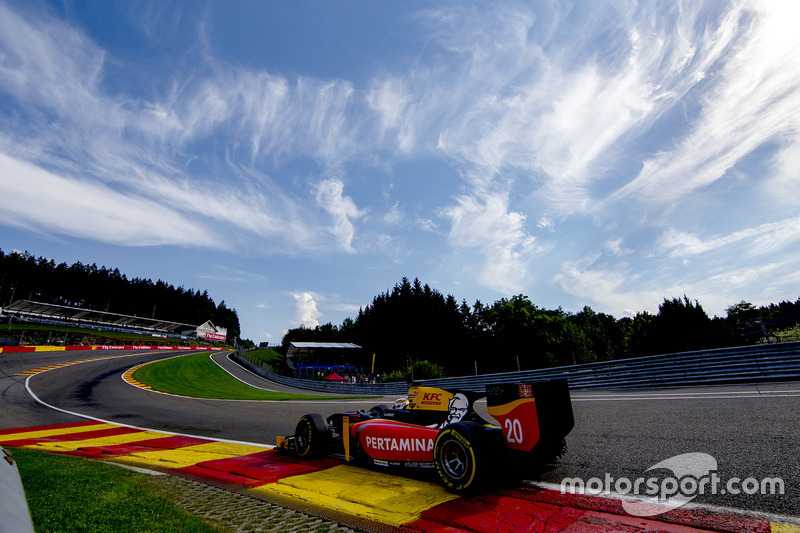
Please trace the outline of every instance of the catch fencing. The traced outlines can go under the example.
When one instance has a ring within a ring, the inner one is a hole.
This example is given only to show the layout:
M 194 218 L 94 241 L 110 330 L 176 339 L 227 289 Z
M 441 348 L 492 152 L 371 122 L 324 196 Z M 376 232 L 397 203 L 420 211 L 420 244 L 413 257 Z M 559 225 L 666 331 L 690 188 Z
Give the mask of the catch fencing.
M 792 342 L 658 355 L 526 371 L 425 380 L 424 385 L 484 392 L 486 384 L 528 382 L 562 378 L 567 379 L 572 390 L 599 389 L 627 389 L 772 382 L 800 380 L 800 342 Z M 327 393 L 383 395 L 406 394 L 409 383 L 383 383 L 379 384 L 335 383 L 294 378 L 275 374 L 246 361 L 234 354 L 234 360 L 254 372 L 275 382 L 290 386 Z

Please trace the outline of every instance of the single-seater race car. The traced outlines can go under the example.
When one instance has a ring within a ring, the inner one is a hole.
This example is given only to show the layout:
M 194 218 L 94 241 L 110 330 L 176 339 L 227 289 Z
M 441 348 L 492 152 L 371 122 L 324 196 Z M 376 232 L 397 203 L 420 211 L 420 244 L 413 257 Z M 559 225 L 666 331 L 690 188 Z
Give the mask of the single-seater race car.
M 337 457 L 349 462 L 359 462 L 383 467 L 434 468 L 445 488 L 457 494 L 477 489 L 502 472 L 521 474 L 528 468 L 537 468 L 558 458 L 566 451 L 565 438 L 574 425 L 570 396 L 566 380 L 554 380 L 534 383 L 486 385 L 486 394 L 412 384 L 406 400 L 395 402 L 395 406 L 379 405 L 369 410 L 333 414 L 326 419 L 318 414 L 306 414 L 298 422 L 294 436 L 278 437 L 277 449 L 306 458 Z M 488 411 L 500 426 L 485 421 L 474 409 L 475 401 L 486 396 Z

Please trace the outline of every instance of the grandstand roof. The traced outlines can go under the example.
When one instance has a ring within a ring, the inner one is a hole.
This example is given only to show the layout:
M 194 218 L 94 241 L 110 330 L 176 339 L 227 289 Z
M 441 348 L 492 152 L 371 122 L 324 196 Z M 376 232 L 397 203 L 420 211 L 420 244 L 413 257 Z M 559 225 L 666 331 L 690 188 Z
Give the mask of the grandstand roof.
M 12 315 L 42 320 L 59 320 L 78 323 L 83 325 L 137 329 L 166 332 L 173 332 L 186 329 L 195 329 L 195 325 L 186 324 L 147 318 L 59 305 L 43 303 L 26 300 L 18 300 L 2 308 L 2 314 Z
M 303 355 L 307 355 L 316 350 L 335 350 L 362 349 L 361 346 L 351 343 L 319 342 L 291 342 L 286 353 L 290 356 Z

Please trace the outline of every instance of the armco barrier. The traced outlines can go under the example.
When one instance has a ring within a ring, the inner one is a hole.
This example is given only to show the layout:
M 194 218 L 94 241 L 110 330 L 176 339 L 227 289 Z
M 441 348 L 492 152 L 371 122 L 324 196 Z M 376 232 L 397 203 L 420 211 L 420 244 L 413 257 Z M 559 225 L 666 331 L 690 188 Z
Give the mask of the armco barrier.
M 487 384 L 566 378 L 572 390 L 589 389 L 623 389 L 789 381 L 800 379 L 800 343 L 794 342 L 668 354 L 518 372 L 426 380 L 426 385 L 478 391 L 482 392 Z M 266 371 L 234 356 L 238 363 L 269 379 L 285 385 L 328 393 L 357 394 L 404 394 L 408 388 L 408 383 L 369 384 L 330 383 L 286 377 Z
M 407 383 L 388 383 L 372 384 L 350 383 L 331 383 L 319 381 L 294 378 L 280 375 L 270 372 L 247 361 L 233 353 L 230 357 L 241 366 L 265 378 L 280 384 L 310 390 L 340 394 L 383 395 L 405 395 L 409 388 Z

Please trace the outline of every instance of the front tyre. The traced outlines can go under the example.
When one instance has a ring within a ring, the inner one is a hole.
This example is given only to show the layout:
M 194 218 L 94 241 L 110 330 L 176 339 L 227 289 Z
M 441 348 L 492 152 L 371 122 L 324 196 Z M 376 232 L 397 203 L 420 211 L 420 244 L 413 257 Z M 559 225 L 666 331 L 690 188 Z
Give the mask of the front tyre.
M 447 426 L 439 432 L 435 441 L 433 450 L 434 462 L 439 478 L 445 487 L 452 492 L 460 494 L 474 490 L 481 484 L 484 478 L 486 467 L 480 439 L 483 428 L 474 422 L 462 422 Z
M 318 414 L 308 414 L 300 418 L 296 427 L 295 434 L 295 451 L 299 457 L 308 458 L 317 458 L 324 457 L 327 453 L 329 434 L 327 424 L 324 418 Z

